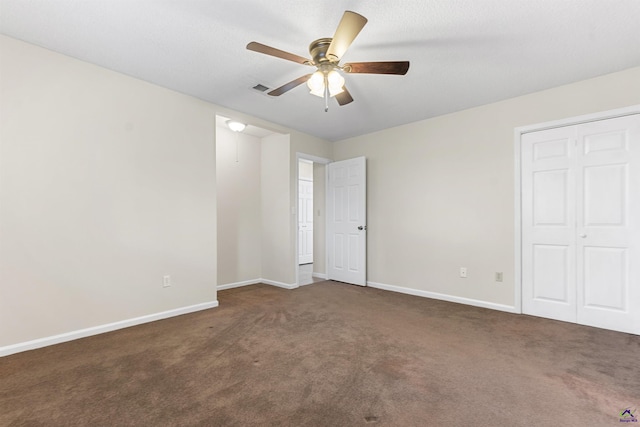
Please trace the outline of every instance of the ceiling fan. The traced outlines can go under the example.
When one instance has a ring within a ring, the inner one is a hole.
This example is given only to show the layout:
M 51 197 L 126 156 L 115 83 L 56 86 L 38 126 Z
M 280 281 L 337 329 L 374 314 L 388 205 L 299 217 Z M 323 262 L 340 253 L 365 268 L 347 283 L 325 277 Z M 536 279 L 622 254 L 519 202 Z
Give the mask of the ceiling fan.
M 321 38 L 312 42 L 309 47 L 311 59 L 306 58 L 256 42 L 251 42 L 245 47 L 249 50 L 280 58 L 301 64 L 316 67 L 317 71 L 300 77 L 269 92 L 268 95 L 279 96 L 306 82 L 312 94 L 323 97 L 325 101 L 325 112 L 328 111 L 328 98 L 335 97 L 340 106 L 351 103 L 353 99 L 346 87 L 344 78 L 339 71 L 350 74 L 356 73 L 405 75 L 409 68 L 409 61 L 358 62 L 339 64 L 340 60 L 367 22 L 366 18 L 352 11 L 345 12 L 332 38 Z

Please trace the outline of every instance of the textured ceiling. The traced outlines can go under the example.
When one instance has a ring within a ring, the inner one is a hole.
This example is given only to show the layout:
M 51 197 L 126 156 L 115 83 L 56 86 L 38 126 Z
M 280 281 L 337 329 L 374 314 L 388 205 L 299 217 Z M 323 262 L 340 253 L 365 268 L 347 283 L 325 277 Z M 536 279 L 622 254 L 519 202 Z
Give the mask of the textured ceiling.
M 397 0 L 393 1 L 205 0 L 0 0 L 0 30 L 3 34 L 282 125 L 329 140 L 339 140 L 625 69 L 640 65 L 640 0 Z M 347 86 L 356 102 L 340 107 L 333 101 L 325 114 L 322 99 L 309 94 L 303 85 L 279 97 L 269 97 L 250 88 L 258 83 L 274 88 L 311 71 L 309 67 L 245 50 L 247 42 L 256 41 L 306 57 L 309 42 L 321 37 L 331 37 L 344 11 L 353 10 L 370 19 L 341 62 L 393 60 L 409 60 L 412 64 L 407 76 L 347 75 Z

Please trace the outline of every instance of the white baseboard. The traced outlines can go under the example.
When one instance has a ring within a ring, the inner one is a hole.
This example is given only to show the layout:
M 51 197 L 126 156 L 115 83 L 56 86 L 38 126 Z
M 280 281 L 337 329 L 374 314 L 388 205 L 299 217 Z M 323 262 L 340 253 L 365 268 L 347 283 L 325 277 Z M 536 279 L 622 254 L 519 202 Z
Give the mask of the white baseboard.
M 328 275 L 326 274 L 313 272 L 312 275 L 312 277 L 320 278 L 321 279 L 328 280 Z
M 253 279 L 255 280 L 250 280 L 232 283 L 220 285 L 216 286 L 218 291 L 240 287 L 251 285 L 261 283 L 261 279 Z
M 257 284 L 261 283 L 287 289 L 294 289 L 298 288 L 298 284 L 288 284 L 281 282 L 265 279 L 260 278 L 256 279 L 239 282 L 231 283 L 217 286 L 217 291 L 223 290 L 246 286 Z
M 11 345 L 0 347 L 0 357 L 48 346 L 100 334 L 155 321 L 212 308 L 218 307 L 218 300 L 194 305 L 129 319 L 98 326 L 88 328 L 70 332 Z
M 380 289 L 412 295 L 446 301 L 485 308 L 512 313 L 520 313 L 512 306 L 494 303 L 478 300 L 438 293 L 391 285 L 367 281 L 367 286 Z
M 296 283 L 292 284 L 288 284 L 281 282 L 274 281 L 265 279 L 260 279 L 260 283 L 262 283 L 290 290 L 298 288 L 300 286 Z

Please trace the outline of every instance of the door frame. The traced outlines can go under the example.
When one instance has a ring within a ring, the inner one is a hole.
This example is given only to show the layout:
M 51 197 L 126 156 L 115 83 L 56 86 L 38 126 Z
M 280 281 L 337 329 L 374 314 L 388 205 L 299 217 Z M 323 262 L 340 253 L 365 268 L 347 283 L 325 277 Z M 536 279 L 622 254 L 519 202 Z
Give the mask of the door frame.
M 514 210 L 515 214 L 514 225 L 515 229 L 514 238 L 515 261 L 514 272 L 514 307 L 516 313 L 522 313 L 522 207 L 521 158 L 521 139 L 523 134 L 544 130 L 568 126 L 638 114 L 640 114 L 640 104 L 627 107 L 557 120 L 514 128 L 514 135 Z
M 325 166 L 332 162 L 332 160 L 325 158 L 299 152 L 296 152 L 295 169 L 296 172 L 295 177 L 295 188 L 294 192 L 295 196 L 295 213 L 294 252 L 295 280 L 296 287 L 298 286 L 299 280 L 299 246 L 297 229 L 298 227 L 298 216 L 299 194 L 299 160 L 306 160 L 325 165 Z M 325 241 L 325 266 L 328 266 L 328 253 Z M 325 189 L 328 183 L 328 175 L 325 169 Z M 325 228 L 326 230 L 326 212 L 324 216 Z M 322 256 L 322 254 L 315 254 L 314 250 L 314 256 Z M 317 209 L 314 205 L 314 216 Z M 314 193 L 315 191 L 315 185 L 314 187 Z M 326 206 L 326 200 L 325 202 L 325 208 Z M 314 228 L 314 234 L 315 232 L 315 226 Z

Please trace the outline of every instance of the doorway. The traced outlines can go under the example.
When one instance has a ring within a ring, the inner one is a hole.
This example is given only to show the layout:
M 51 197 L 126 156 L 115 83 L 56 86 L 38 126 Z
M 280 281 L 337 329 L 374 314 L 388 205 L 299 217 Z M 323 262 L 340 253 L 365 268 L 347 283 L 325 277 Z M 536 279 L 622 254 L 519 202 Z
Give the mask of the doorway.
M 330 161 L 327 159 L 301 153 L 297 153 L 296 191 L 296 226 L 297 230 L 296 239 L 296 255 L 295 259 L 296 275 L 296 283 L 300 286 L 326 280 L 325 211 L 326 195 L 325 191 L 326 185 L 326 166 Z
M 313 264 L 313 240 L 314 218 L 314 198 L 313 189 L 314 185 L 313 162 L 305 159 L 300 159 L 298 165 L 298 265 L 304 265 Z

